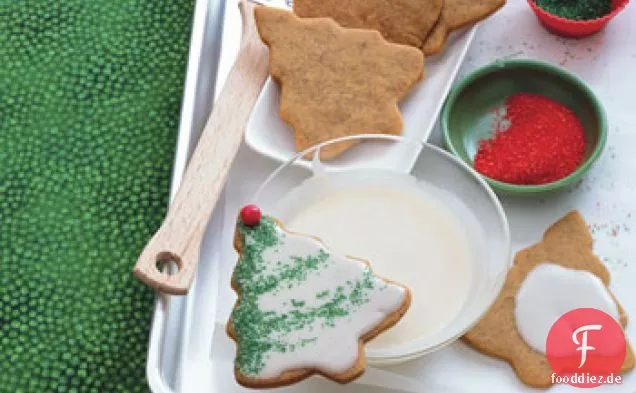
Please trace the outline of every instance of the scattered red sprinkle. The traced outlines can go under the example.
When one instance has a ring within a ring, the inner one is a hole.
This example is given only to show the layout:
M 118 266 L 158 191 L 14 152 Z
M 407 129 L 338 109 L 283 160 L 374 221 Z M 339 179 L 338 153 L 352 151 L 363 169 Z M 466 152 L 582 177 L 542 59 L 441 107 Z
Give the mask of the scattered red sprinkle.
M 612 237 L 617 237 L 620 231 L 620 226 L 616 225 L 612 230 L 612 234 L 611 232 Z
M 507 129 L 503 129 L 503 125 L 497 125 L 493 138 L 482 141 L 475 157 L 475 169 L 486 176 L 503 182 L 522 185 L 533 185 L 544 184 L 556 181 L 569 175 L 580 165 L 583 160 L 585 149 L 585 139 L 583 126 L 571 110 L 561 104 L 541 95 L 519 93 L 508 98 L 505 103 L 506 115 L 501 123 L 509 125 Z
M 261 212 L 260 208 L 255 205 L 251 204 L 243 207 L 240 212 L 240 216 L 241 220 L 245 225 L 250 226 L 254 226 L 259 224 L 261 219 Z

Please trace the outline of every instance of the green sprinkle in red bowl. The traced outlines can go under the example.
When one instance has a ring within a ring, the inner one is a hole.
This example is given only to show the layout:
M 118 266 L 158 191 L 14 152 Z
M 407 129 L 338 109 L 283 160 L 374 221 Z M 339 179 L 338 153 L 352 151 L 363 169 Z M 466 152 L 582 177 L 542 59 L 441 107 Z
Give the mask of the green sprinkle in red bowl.
M 566 37 L 582 37 L 594 34 L 602 30 L 618 13 L 622 11 L 629 2 L 629 0 L 612 0 L 611 9 L 609 13 L 597 18 L 584 20 L 568 19 L 549 12 L 545 9 L 540 7 L 535 0 L 527 0 L 530 6 L 543 26 L 550 31 L 555 34 Z M 564 0 L 563 4 L 574 4 L 577 2 L 584 3 L 589 0 Z
M 589 86 L 574 74 L 552 64 L 530 60 L 507 60 L 496 62 L 473 72 L 452 88 L 442 109 L 440 120 L 444 143 L 449 151 L 474 168 L 476 156 L 484 140 L 492 141 L 498 122 L 499 109 L 503 107 L 509 98 L 521 93 L 542 96 L 565 107 L 571 111 L 582 127 L 584 146 L 580 152 L 582 159 L 569 174 L 554 181 L 538 184 L 521 184 L 502 182 L 481 174 L 494 191 L 501 195 L 538 195 L 563 190 L 579 181 L 594 164 L 602 153 L 606 143 L 608 128 L 605 109 Z M 522 153 L 520 160 L 524 158 L 526 153 Z M 561 163 L 560 159 L 552 162 Z

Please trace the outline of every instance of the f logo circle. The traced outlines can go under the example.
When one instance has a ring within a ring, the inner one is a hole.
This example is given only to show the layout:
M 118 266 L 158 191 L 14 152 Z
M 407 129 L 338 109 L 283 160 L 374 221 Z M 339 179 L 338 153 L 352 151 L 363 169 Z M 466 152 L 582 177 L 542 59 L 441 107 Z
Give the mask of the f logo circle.
M 546 344 L 546 350 L 548 361 L 556 376 L 572 386 L 589 388 L 602 385 L 618 374 L 623 364 L 626 353 L 626 342 L 622 327 L 609 315 L 597 309 L 582 308 L 568 312 L 556 321 L 549 332 Z
M 585 364 L 587 357 L 587 350 L 595 350 L 596 348 L 587 345 L 588 339 L 588 330 L 601 330 L 603 325 L 587 325 L 581 327 L 574 331 L 572 338 L 575 344 L 583 344 L 577 348 L 577 351 L 581 351 L 581 362 L 578 368 L 582 368 Z M 582 343 L 579 343 L 577 336 L 582 331 Z

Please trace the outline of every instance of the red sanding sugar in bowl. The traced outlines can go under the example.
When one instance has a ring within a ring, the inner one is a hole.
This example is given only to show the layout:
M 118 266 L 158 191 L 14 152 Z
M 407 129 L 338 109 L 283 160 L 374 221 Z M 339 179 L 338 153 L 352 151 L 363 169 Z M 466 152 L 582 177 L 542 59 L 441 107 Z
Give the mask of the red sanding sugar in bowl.
M 489 178 L 503 182 L 520 185 L 536 185 L 554 182 L 571 174 L 583 161 L 585 149 L 585 138 L 583 126 L 573 112 L 565 106 L 544 96 L 526 93 L 519 93 L 508 98 L 505 103 L 505 116 L 497 121 L 497 126 L 491 139 L 482 140 L 474 160 L 474 166 L 477 171 Z

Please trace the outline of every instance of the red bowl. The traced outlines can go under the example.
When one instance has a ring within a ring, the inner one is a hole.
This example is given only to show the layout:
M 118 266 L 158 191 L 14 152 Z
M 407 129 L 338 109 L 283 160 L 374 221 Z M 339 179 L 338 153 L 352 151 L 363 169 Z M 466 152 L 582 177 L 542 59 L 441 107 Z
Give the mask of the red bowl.
M 532 0 L 527 0 L 540 22 L 550 31 L 558 35 L 569 37 L 582 37 L 596 33 L 604 28 L 611 19 L 615 16 L 628 4 L 629 0 L 612 0 L 612 12 L 598 19 L 581 21 L 566 19 L 550 13 L 541 8 Z

